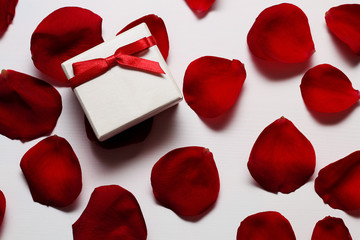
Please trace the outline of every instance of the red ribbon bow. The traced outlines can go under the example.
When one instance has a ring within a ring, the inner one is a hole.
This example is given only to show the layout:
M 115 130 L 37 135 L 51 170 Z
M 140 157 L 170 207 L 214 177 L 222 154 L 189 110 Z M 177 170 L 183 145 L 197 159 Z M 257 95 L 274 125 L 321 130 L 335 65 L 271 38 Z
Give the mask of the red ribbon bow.
M 145 37 L 127 45 L 121 47 L 116 50 L 115 54 L 106 58 L 100 58 L 79 62 L 73 63 L 74 77 L 70 79 L 70 84 L 73 89 L 84 83 L 96 77 L 101 75 L 106 72 L 111 68 L 116 65 L 124 66 L 134 68 L 140 70 L 146 71 L 157 74 L 165 73 L 158 62 L 137 57 L 131 55 L 141 51 L 149 48 L 157 44 L 153 36 Z

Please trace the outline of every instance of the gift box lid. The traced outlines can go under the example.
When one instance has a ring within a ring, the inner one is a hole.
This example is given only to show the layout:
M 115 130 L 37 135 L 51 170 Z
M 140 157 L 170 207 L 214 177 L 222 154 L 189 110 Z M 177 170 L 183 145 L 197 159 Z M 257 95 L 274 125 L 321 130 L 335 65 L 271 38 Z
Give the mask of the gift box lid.
M 100 141 L 105 140 L 128 128 L 137 124 L 148 118 L 153 116 L 170 107 L 182 100 L 182 94 L 175 82 L 157 46 L 155 45 L 135 55 L 141 58 L 151 60 L 159 63 L 165 74 L 155 74 L 118 65 L 113 66 L 109 70 L 85 83 L 78 86 L 73 89 L 93 129 L 95 134 Z M 107 41 L 76 56 L 62 63 L 62 67 L 68 79 L 74 78 L 73 63 L 99 58 L 105 58 L 113 55 L 118 48 L 136 41 L 145 37 L 152 36 L 145 22 L 137 26 L 122 33 L 112 40 Z

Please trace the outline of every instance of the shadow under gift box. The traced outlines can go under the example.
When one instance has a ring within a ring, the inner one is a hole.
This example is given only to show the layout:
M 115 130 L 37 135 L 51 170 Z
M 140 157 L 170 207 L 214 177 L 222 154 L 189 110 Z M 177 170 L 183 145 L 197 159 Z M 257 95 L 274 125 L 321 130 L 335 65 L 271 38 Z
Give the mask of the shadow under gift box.
M 97 137 L 101 142 L 175 105 L 182 100 L 182 94 L 175 82 L 156 44 L 154 45 L 136 55 L 143 59 L 151 60 L 159 63 L 165 74 L 156 74 L 133 68 L 125 67 L 116 64 L 104 73 L 74 88 L 74 92 L 80 103 Z M 145 37 L 152 36 L 145 22 L 119 35 L 114 39 L 103 43 L 66 61 L 61 65 L 68 79 L 74 78 L 73 63 L 100 58 L 106 58 L 113 55 L 118 48 L 135 42 Z

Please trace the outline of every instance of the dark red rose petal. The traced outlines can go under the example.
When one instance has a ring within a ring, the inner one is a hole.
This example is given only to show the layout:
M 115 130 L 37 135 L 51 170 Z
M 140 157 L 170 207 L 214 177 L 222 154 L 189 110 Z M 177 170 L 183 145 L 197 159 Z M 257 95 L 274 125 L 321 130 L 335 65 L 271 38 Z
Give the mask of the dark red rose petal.
M 340 209 L 345 211 L 352 210 L 356 210 L 360 209 L 360 196 L 359 192 L 360 180 L 360 151 L 356 151 L 345 157 L 333 163 L 332 163 L 320 170 L 318 176 L 315 180 L 315 190 L 319 196 L 323 199 L 323 201 L 331 207 L 336 209 Z
M 164 206 L 172 210 L 180 216 L 196 216 L 206 211 L 216 200 L 218 196 L 220 185 L 218 172 L 213 158 L 213 154 L 207 149 L 202 147 L 185 147 L 172 150 L 161 158 L 153 167 L 151 175 L 151 182 L 155 198 Z
M 185 73 L 183 87 L 183 93 L 187 103 L 200 117 L 209 118 L 213 118 L 222 114 L 232 107 L 237 100 L 246 77 L 246 72 L 243 64 L 237 60 L 232 60 L 210 56 L 205 56 L 191 62 Z
M 32 197 L 34 201 L 44 205 L 56 207 L 64 207 L 69 205 L 77 198 L 81 191 L 82 185 L 82 177 L 80 165 L 78 159 L 69 143 L 63 138 L 56 136 L 51 136 L 41 141 L 25 153 L 21 161 L 20 166 L 22 170 L 29 187 Z
M 54 79 L 59 85 L 68 86 L 68 81 L 61 67 L 61 63 L 103 42 L 101 25 L 103 19 L 89 10 L 77 7 L 64 7 L 53 12 L 44 19 L 37 27 L 33 33 L 31 39 L 31 50 L 33 63 L 40 71 Z
M 339 112 L 347 109 L 356 103 L 359 99 L 360 95 L 358 90 L 353 89 L 351 81 L 348 78 L 342 71 L 328 64 L 322 64 L 312 68 L 306 72 L 302 79 L 302 81 L 300 86 L 303 99 L 306 105 L 312 110 L 319 111 L 317 112 L 332 113 Z
M 11 70 L 2 70 L 0 78 L 0 133 L 12 139 L 18 139 L 22 141 L 29 141 L 44 135 L 50 134 L 54 128 L 61 113 L 62 107 L 61 97 L 55 88 L 45 82 L 31 76 Z
M 321 220 L 317 222 L 313 231 L 312 235 L 311 240 L 352 240 L 352 238 L 350 234 L 348 229 L 341 218 L 337 218 L 328 216 Z
M 73 225 L 73 234 L 74 240 L 98 240 L 102 239 L 107 240 L 145 240 L 147 237 L 147 232 L 146 225 L 139 205 L 133 194 L 119 186 L 115 185 L 97 187 L 93 192 L 87 206 L 78 220 Z
M 18 0 L 0 0 L 0 37 L 4 34 L 8 27 L 11 23 L 15 15 L 15 9 L 18 2 Z
M 259 213 L 249 216 L 242 221 L 238 229 L 237 234 L 237 240 L 253 240 L 257 239 L 262 240 L 295 240 L 296 238 L 293 230 L 291 225 L 287 219 L 278 212 L 263 212 Z
M 289 193 L 294 191 L 306 183 L 314 171 L 316 159 L 315 153 L 312 145 L 308 139 L 296 128 L 292 122 L 282 117 L 265 128 L 258 137 L 252 149 L 248 163 L 248 168 L 253 178 L 266 190 L 272 192 L 276 192 Z
M 169 41 L 167 32 L 166 27 L 164 22 L 161 18 L 156 15 L 152 14 L 151 14 L 140 18 L 132 22 L 122 29 L 117 35 L 138 25 L 143 22 L 146 23 L 151 33 L 154 37 L 156 39 L 157 45 L 164 59 L 166 60 L 168 56 L 169 48 Z
M 349 46 L 352 51 L 356 54 L 360 56 L 360 4 L 346 4 L 331 8 L 326 14 L 325 17 L 326 23 L 330 31 L 338 37 L 342 41 Z
M 0 189 L 0 225 L 2 224 L 4 217 L 6 209 L 6 199 L 2 191 Z
M 152 128 L 153 122 L 153 118 L 150 118 L 112 137 L 102 142 L 97 139 L 95 134 L 85 115 L 84 119 L 86 132 L 88 139 L 92 142 L 96 143 L 103 148 L 108 149 L 112 149 L 138 143 L 144 141 L 149 134 Z
M 203 13 L 208 11 L 215 1 L 216 0 L 186 0 L 187 3 L 190 8 L 196 13 Z
M 266 61 L 289 63 L 298 63 L 307 61 L 315 50 L 307 18 L 303 11 L 295 5 L 287 3 L 282 3 L 284 4 L 275 5 L 266 9 L 260 13 L 250 30 L 247 37 L 247 41 L 250 51 L 256 56 Z

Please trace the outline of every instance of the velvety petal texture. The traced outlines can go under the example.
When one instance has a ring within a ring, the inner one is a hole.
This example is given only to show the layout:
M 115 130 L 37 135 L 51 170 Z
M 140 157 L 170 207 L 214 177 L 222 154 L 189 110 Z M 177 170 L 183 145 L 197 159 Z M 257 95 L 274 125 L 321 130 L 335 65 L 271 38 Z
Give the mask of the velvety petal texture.
M 294 232 L 290 223 L 284 216 L 277 212 L 268 211 L 270 212 L 262 212 L 249 216 L 242 221 L 238 229 L 237 234 L 237 240 L 295 240 L 296 238 Z
M 157 45 L 164 59 L 166 60 L 168 56 L 169 50 L 169 41 L 167 32 L 166 27 L 164 22 L 161 18 L 156 15 L 152 14 L 149 14 L 134 21 L 129 24 L 120 31 L 117 35 L 138 25 L 141 23 L 146 23 L 152 35 L 156 40 Z
M 216 0 L 185 0 L 190 8 L 196 13 L 203 13 L 208 11 L 215 1 Z
M 2 70 L 0 78 L 0 133 L 12 139 L 17 139 L 23 141 L 28 141 L 51 133 L 55 126 L 62 110 L 62 104 L 61 97 L 57 90 L 47 83 L 31 76 L 12 70 Z
M 265 190 L 277 193 L 277 192 L 288 193 L 293 192 L 307 182 L 314 172 L 316 160 L 315 152 L 313 147 L 309 140 L 296 128 L 292 122 L 282 117 L 265 128 L 258 137 L 252 149 L 247 166 L 252 176 Z
M 111 149 L 118 148 L 130 145 L 139 143 L 144 141 L 150 133 L 152 128 L 154 118 L 150 118 L 124 131 L 102 142 L 98 140 L 89 122 L 84 115 L 85 127 L 87 136 L 90 141 L 96 143 L 101 147 L 107 149 Z
M 0 189 L 0 226 L 1 226 L 4 219 L 6 208 L 6 199 L 4 194 Z
M 219 175 L 213 158 L 213 154 L 207 149 L 202 147 L 185 147 L 172 150 L 161 158 L 154 166 L 151 173 L 151 182 L 154 195 L 160 204 L 172 210 L 180 216 L 196 216 L 205 212 L 217 199 L 220 187 Z
M 103 42 L 102 33 L 102 18 L 89 10 L 77 7 L 64 7 L 53 12 L 44 19 L 37 27 L 33 33 L 31 39 L 31 49 L 32 59 L 36 68 L 45 74 L 53 78 L 57 84 L 68 87 L 69 83 L 61 67 L 61 63 Z
M 319 171 L 318 177 L 315 180 L 315 190 L 318 195 L 323 199 L 324 203 L 328 204 L 330 207 L 347 211 L 350 210 L 356 210 L 360 209 L 360 193 L 359 189 L 360 183 L 360 151 L 356 151 L 345 157 L 335 162 L 328 165 Z
M 5 33 L 8 28 L 8 27 L 12 22 L 15 15 L 15 9 L 18 2 L 18 0 L 0 0 L 0 37 Z
M 60 207 L 58 208 L 65 207 L 73 203 L 80 193 L 82 188 L 82 177 L 80 165 L 78 159 L 71 146 L 65 139 L 55 135 L 44 139 L 27 151 L 21 160 L 20 166 L 27 182 L 33 199 L 34 201 L 47 206 Z
M 306 72 L 302 79 L 300 87 L 303 99 L 308 108 L 315 111 L 327 113 L 333 113 L 342 111 L 347 109 L 356 103 L 360 97 L 359 91 L 354 89 L 351 82 L 343 72 L 336 68 L 328 64 L 321 64 L 312 68 Z
M 337 218 L 328 216 L 323 219 L 317 222 L 313 231 L 312 235 L 311 240 L 352 240 L 352 238 L 350 234 L 348 229 L 341 218 Z
M 325 17 L 326 23 L 329 30 L 343 42 L 356 54 L 360 56 L 360 4 L 344 4 L 332 8 L 327 11 Z
M 312 38 L 307 17 L 303 11 L 295 5 L 287 3 L 283 3 L 281 4 L 272 6 L 262 11 L 256 19 L 247 36 L 247 41 L 250 51 L 256 56 L 266 61 L 288 63 L 299 63 L 304 62 L 309 59 L 311 55 L 315 52 L 314 44 Z
M 139 205 L 134 195 L 125 189 L 117 185 L 110 185 L 98 187 L 92 193 L 88 204 L 78 220 L 73 225 L 73 234 L 74 240 L 145 240 L 147 237 L 147 231 L 145 222 Z
M 232 60 L 211 56 L 205 56 L 191 62 L 187 68 L 185 73 L 183 85 L 183 93 L 187 103 L 200 117 L 207 118 L 213 118 L 222 114 L 231 108 L 238 98 L 246 77 L 246 72 L 243 64 L 237 60 Z

